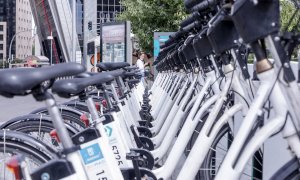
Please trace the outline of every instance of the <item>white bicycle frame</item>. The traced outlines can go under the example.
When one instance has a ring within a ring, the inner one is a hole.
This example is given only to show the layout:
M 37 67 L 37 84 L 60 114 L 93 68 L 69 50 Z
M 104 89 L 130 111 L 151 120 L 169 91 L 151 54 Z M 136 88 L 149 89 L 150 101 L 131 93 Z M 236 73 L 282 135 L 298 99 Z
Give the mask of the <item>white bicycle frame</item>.
M 55 100 L 50 98 L 45 101 L 49 113 L 53 120 L 54 127 L 59 128 L 60 126 L 60 129 L 57 129 L 58 135 L 67 134 L 68 134 L 67 131 L 66 127 L 64 126 L 64 122 L 62 118 L 59 110 L 56 104 Z M 80 180 L 81 179 L 88 179 L 88 178 L 87 174 L 84 169 L 84 165 L 81 162 L 81 156 L 79 151 L 74 151 L 76 152 L 70 153 L 67 156 L 67 160 L 71 162 L 75 171 L 76 177 L 76 179 Z M 73 146 L 70 137 L 65 137 L 67 138 L 62 139 L 62 144 L 64 148 L 69 148 Z M 60 133 L 59 131 L 66 131 Z M 74 178 L 73 174 L 72 177 Z
M 228 120 L 230 120 L 233 115 L 237 112 L 243 109 L 247 109 L 246 103 L 237 103 L 232 107 L 226 111 L 224 113 L 219 120 L 215 123 L 218 114 L 227 98 L 227 95 L 231 87 L 233 89 L 243 96 L 247 97 L 245 92 L 239 81 L 238 77 L 234 71 L 234 69 L 231 64 L 224 67 L 224 71 L 228 80 L 226 81 L 221 93 L 219 93 L 217 100 L 214 106 L 204 124 L 199 134 L 197 139 L 194 144 L 177 178 L 178 179 L 182 179 L 183 177 L 189 179 L 193 179 L 196 175 L 202 163 L 205 159 L 206 155 L 210 149 L 213 142 L 218 133 Z M 243 100 L 239 100 L 239 102 L 243 102 Z M 191 162 L 193 165 L 192 167 L 190 166 Z
M 189 140 L 193 133 L 192 129 L 195 129 L 198 123 L 198 119 L 203 116 L 203 115 L 213 103 L 217 100 L 218 96 L 216 95 L 215 95 L 210 98 L 205 102 L 201 104 L 203 100 L 204 96 L 207 92 L 209 87 L 213 85 L 213 89 L 218 90 L 217 83 L 213 83 L 217 81 L 216 80 L 215 74 L 212 70 L 211 72 L 207 73 L 207 77 L 206 81 L 201 90 L 199 94 L 197 95 L 196 100 L 183 126 L 167 158 L 165 163 L 161 168 L 154 170 L 153 171 L 158 178 L 167 179 L 169 179 L 171 176 L 176 167 L 176 166 L 179 162 L 180 158 L 184 151 L 187 144 L 188 144 Z M 201 106 L 200 110 L 198 110 L 200 105 Z
M 181 111 L 179 111 L 180 107 L 181 109 L 184 108 L 185 105 L 187 105 L 193 92 L 194 87 L 197 81 L 197 79 L 194 79 L 194 80 L 190 86 L 191 87 L 187 88 L 188 82 L 187 80 L 182 89 L 182 90 L 177 98 L 177 99 L 168 116 L 159 132 L 159 133 L 153 135 L 156 135 L 152 138 L 151 139 L 155 145 L 155 147 L 157 147 L 161 144 L 165 137 L 167 132 L 170 133 L 174 132 L 172 131 L 176 131 L 179 129 L 171 129 L 171 123 L 180 122 L 182 117 L 185 114 L 183 113 L 176 114 Z M 186 95 L 185 93 L 186 91 Z
M 165 108 L 161 107 L 161 111 L 159 112 L 159 116 L 150 123 L 153 125 L 153 128 L 150 128 L 150 129 L 154 135 L 157 135 L 159 133 L 165 122 L 168 122 L 168 118 L 173 118 L 173 114 L 177 112 L 176 109 L 177 111 L 176 107 L 178 107 L 178 104 L 183 96 L 184 96 L 184 92 L 186 91 L 187 84 L 188 82 L 186 77 L 181 76 L 177 82 L 175 85 L 174 83 L 174 87 L 170 93 L 171 93 L 170 96 L 167 101 L 164 101 L 165 105 Z M 180 90 L 179 88 L 183 83 L 183 86 Z M 167 93 L 165 96 L 169 96 Z M 177 90 L 177 89 L 179 89 L 178 93 Z M 160 105 L 163 106 L 164 106 L 164 104 Z M 164 111 L 167 110 L 169 111 Z
M 177 75 L 176 78 L 174 81 L 174 85 L 170 89 L 169 94 L 166 95 L 167 97 L 165 102 L 160 109 L 157 119 L 156 119 L 152 122 L 151 123 L 154 127 L 158 127 L 155 129 L 160 129 L 163 124 L 164 121 L 167 117 L 176 100 L 176 91 L 181 84 L 184 77 L 181 73 L 178 77 Z
M 300 155 L 300 142 L 298 137 L 296 133 L 296 130 L 291 121 L 291 119 L 287 119 L 287 112 L 291 110 L 288 104 L 289 99 L 286 96 L 285 92 L 283 91 L 285 87 L 281 83 L 277 82 L 277 75 L 279 70 L 273 68 L 269 70 L 258 74 L 261 84 L 257 92 L 256 98 L 254 100 L 236 136 L 240 138 L 235 138 L 231 145 L 227 154 L 219 170 L 215 179 L 219 180 L 222 179 L 239 179 L 248 161 L 259 147 L 273 134 L 281 130 L 283 126 L 282 133 L 283 137 L 286 139 L 292 151 L 299 159 Z M 256 121 L 257 117 L 263 113 L 262 109 L 265 102 L 268 98 L 270 93 L 270 100 L 272 103 L 274 108 L 275 116 L 274 118 L 268 120 L 261 129 L 258 130 L 252 138 L 248 142 L 246 139 Z M 275 61 L 279 61 L 279 56 L 274 55 Z M 272 46 L 270 46 L 271 52 L 275 52 Z
M 96 126 L 95 126 L 100 133 L 101 134 L 101 138 L 97 138 L 99 139 L 97 140 L 102 151 L 103 157 L 104 157 L 107 164 L 106 171 L 108 171 L 111 178 L 116 179 L 123 179 L 123 176 L 119 168 L 118 163 L 112 150 L 112 148 L 109 142 L 109 139 L 107 133 L 105 132 L 105 128 L 102 122 L 104 118 L 100 118 L 94 103 L 93 99 L 90 97 L 88 97 L 86 101 L 89 111 L 91 114 L 93 122 L 90 123 L 96 123 Z M 127 161 L 123 160 L 125 164 L 125 162 Z

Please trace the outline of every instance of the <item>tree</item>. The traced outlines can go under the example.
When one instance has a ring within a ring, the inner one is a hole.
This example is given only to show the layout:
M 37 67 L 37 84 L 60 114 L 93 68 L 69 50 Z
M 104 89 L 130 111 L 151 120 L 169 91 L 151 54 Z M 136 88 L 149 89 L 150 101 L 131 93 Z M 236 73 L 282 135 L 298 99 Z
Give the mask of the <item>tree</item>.
M 178 30 L 180 22 L 185 18 L 187 14 L 186 14 L 182 0 L 122 0 L 122 4 L 126 9 L 119 15 L 118 20 L 127 20 L 131 21 L 132 25 L 132 30 L 139 40 L 139 44 L 143 51 L 149 52 L 153 52 L 153 40 L 154 32 L 174 32 Z
M 131 21 L 132 25 L 132 30 L 134 34 L 138 37 L 140 46 L 144 51 L 148 52 L 152 52 L 153 48 L 153 40 L 154 32 L 161 32 L 165 31 L 168 32 L 177 31 L 180 23 L 187 15 L 183 4 L 183 0 L 122 0 L 121 2 L 125 9 L 118 17 L 119 20 L 127 20 Z M 292 17 L 292 21 L 287 30 L 291 30 L 297 25 L 299 18 L 299 13 L 293 18 L 292 16 L 296 9 L 294 3 L 290 0 L 280 0 L 281 5 L 280 9 L 281 23 L 282 31 L 288 24 Z
M 283 31 L 298 31 L 300 30 L 298 24 L 300 16 L 299 11 L 297 11 L 296 4 L 296 3 L 290 0 L 280 0 L 280 11 L 281 29 Z

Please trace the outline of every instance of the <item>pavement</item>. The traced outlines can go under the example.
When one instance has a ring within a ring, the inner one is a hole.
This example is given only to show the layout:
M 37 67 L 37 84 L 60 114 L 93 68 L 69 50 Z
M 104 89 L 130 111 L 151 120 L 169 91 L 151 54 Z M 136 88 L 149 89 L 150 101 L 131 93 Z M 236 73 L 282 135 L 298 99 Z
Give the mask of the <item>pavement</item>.
M 29 96 L 17 97 L 12 98 L 8 98 L 1 96 L 0 97 L 0 124 L 4 123 L 6 121 L 18 116 L 27 114 L 36 109 L 41 107 L 45 107 L 45 103 L 43 102 L 38 102 L 34 99 L 32 95 L 27 95 Z M 68 101 L 68 99 L 60 98 L 56 96 L 55 97 L 56 101 L 57 99 L 57 103 L 60 103 Z

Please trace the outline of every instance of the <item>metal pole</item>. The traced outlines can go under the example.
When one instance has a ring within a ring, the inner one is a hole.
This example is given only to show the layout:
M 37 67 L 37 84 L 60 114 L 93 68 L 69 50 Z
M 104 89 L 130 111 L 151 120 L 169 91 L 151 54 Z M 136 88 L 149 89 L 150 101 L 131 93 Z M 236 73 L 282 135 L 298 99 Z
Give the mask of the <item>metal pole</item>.
M 95 47 L 94 58 L 94 72 L 97 72 L 97 67 L 96 66 L 98 57 L 97 59 L 97 49 L 96 40 L 93 42 L 95 43 Z
M 75 60 L 76 56 L 76 0 L 73 0 L 72 5 L 72 26 L 73 24 L 72 29 L 72 50 L 71 63 L 72 61 L 76 62 L 76 58 Z
M 50 65 L 52 66 L 53 61 L 52 63 L 53 59 L 53 51 L 52 53 L 53 49 L 52 51 L 53 46 L 52 48 L 53 44 L 53 40 L 52 31 L 51 32 L 51 42 L 50 55 Z
M 12 53 L 11 55 L 12 45 L 14 40 L 16 36 L 17 35 L 23 32 L 25 32 L 35 30 L 35 28 L 33 29 L 22 31 L 21 31 L 15 34 L 12 38 L 10 42 L 9 51 L 9 59 L 8 63 L 10 63 L 12 60 Z
M 10 43 L 9 52 L 9 65 L 12 60 L 11 51 L 13 42 L 15 38 L 18 33 L 16 33 L 13 37 Z
M 87 67 L 88 63 L 87 65 L 87 40 L 88 42 L 87 34 L 90 33 L 86 30 L 87 28 L 87 22 L 88 24 L 87 18 L 88 12 L 87 14 L 88 9 L 87 11 L 87 5 L 88 1 L 87 0 L 83 0 L 83 7 L 84 5 L 83 12 L 83 31 L 84 35 L 83 42 L 83 59 L 82 64 Z

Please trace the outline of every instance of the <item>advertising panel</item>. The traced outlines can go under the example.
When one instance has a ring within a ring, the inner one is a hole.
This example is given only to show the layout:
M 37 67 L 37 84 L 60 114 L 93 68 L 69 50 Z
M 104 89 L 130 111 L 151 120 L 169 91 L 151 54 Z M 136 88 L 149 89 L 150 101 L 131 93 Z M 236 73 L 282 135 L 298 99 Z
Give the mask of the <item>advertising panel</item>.
M 103 59 L 101 60 L 104 62 L 126 62 L 126 24 L 127 23 L 124 22 L 120 23 L 106 23 L 102 25 L 102 35 L 101 33 L 102 41 L 102 55 Z

